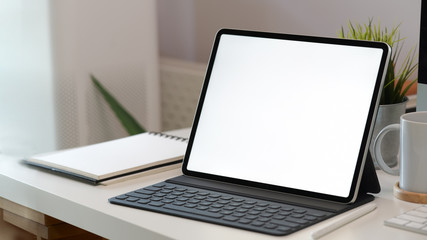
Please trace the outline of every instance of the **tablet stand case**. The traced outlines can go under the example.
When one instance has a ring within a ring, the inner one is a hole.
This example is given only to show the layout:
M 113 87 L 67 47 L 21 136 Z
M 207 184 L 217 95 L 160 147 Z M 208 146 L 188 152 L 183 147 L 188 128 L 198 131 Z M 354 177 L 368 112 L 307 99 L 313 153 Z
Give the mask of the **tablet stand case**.
M 346 204 L 328 201 L 290 194 L 249 187 L 214 181 L 214 180 L 199 179 L 194 177 L 183 175 L 168 180 L 165 182 L 180 184 L 188 186 L 197 187 L 234 194 L 237 192 L 244 195 L 265 200 L 274 201 L 296 205 L 329 211 L 337 213 L 331 216 L 342 213 L 367 203 L 373 201 L 375 197 L 368 193 L 379 193 L 381 189 L 375 169 L 372 161 L 366 160 L 359 189 L 358 198 L 353 204 Z

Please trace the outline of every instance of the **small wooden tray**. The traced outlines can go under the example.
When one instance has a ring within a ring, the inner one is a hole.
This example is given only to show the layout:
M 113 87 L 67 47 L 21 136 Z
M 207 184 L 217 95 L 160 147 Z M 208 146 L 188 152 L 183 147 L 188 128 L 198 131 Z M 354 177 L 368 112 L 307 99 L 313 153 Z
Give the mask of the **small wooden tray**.
M 425 193 L 418 193 L 414 192 L 406 191 L 400 188 L 399 183 L 400 182 L 396 182 L 396 183 L 394 186 L 394 196 L 399 199 L 405 201 L 416 203 L 425 204 L 427 203 L 427 194 Z

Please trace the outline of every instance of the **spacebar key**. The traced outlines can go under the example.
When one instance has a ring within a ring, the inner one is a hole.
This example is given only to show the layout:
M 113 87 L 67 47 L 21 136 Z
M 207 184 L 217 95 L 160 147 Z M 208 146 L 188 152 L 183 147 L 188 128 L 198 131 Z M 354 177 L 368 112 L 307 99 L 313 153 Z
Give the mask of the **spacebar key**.
M 224 215 L 217 213 L 205 211 L 201 211 L 193 208 L 188 208 L 180 206 L 172 205 L 168 205 L 170 204 L 163 206 L 163 208 L 164 208 L 177 211 L 191 214 L 195 214 L 207 217 L 216 218 L 220 218 Z

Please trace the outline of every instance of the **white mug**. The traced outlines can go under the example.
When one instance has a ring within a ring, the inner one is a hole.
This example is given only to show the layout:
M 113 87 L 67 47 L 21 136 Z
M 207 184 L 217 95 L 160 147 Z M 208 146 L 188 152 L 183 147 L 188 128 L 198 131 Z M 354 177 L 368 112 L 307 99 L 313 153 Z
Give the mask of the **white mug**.
M 427 112 L 414 112 L 405 114 L 400 117 L 400 124 L 391 124 L 382 129 L 374 141 L 373 147 L 375 158 L 380 168 L 387 173 L 394 175 L 400 175 L 399 185 L 401 189 L 412 192 L 421 193 L 427 193 Z M 387 133 L 391 131 L 396 131 L 400 130 L 400 165 L 399 169 L 391 169 L 384 161 L 381 154 L 381 144 L 382 140 Z

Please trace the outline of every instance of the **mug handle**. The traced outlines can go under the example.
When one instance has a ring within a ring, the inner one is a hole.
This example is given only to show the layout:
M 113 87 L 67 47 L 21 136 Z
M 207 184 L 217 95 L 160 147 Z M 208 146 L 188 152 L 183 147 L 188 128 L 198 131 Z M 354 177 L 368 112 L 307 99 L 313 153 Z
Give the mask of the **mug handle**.
M 388 132 L 393 131 L 400 130 L 400 124 L 392 124 L 387 126 L 380 131 L 378 135 L 375 139 L 373 145 L 374 154 L 376 162 L 377 162 L 379 167 L 385 172 L 395 176 L 399 175 L 399 169 L 393 169 L 388 166 L 385 162 L 382 156 L 381 151 L 381 144 L 384 137 Z

